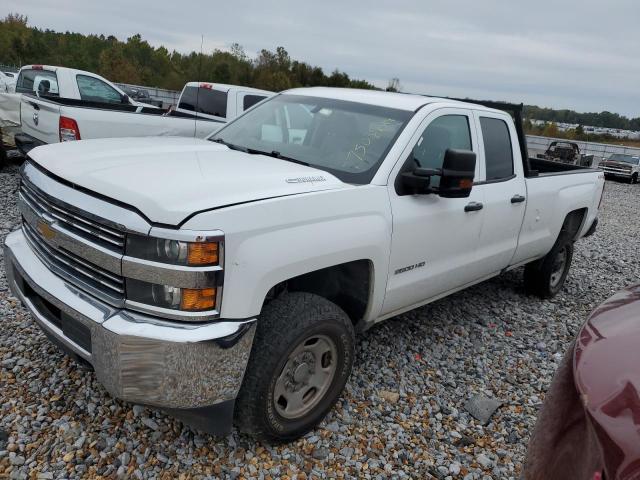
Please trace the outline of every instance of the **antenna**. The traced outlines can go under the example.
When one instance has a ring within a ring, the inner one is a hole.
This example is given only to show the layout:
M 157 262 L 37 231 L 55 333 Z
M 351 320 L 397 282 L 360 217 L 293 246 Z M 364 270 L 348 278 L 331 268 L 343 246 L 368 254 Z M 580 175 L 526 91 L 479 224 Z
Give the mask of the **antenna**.
M 201 45 L 197 79 L 198 83 L 196 90 L 196 103 L 195 108 L 194 129 L 194 133 L 193 135 L 196 139 L 197 131 L 197 124 L 199 104 L 199 97 L 200 87 L 199 83 L 201 82 L 202 69 L 203 49 L 203 44 L 204 36 L 205 35 L 201 34 Z

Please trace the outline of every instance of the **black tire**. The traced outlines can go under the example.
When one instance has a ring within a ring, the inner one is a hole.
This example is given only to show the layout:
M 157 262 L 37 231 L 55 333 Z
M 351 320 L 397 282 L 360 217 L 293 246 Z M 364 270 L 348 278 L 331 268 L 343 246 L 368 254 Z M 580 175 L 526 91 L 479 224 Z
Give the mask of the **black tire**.
M 526 265 L 524 273 L 524 283 L 526 291 L 542 298 L 551 298 L 561 291 L 563 287 L 571 265 L 573 253 L 573 241 L 566 239 L 559 239 L 551 250 L 546 256 L 539 260 Z M 564 256 L 564 262 L 562 266 L 562 270 L 558 274 L 558 257 Z
M 634 184 L 638 183 L 638 173 L 634 173 L 631 177 L 630 180 L 630 184 Z
M 326 415 L 335 404 L 342 392 L 352 369 L 355 347 L 355 336 L 352 322 L 342 309 L 325 298 L 309 293 L 293 292 L 285 294 L 266 305 L 258 320 L 257 328 L 252 350 L 243 382 L 236 404 L 234 419 L 237 427 L 243 432 L 263 440 L 274 442 L 284 442 L 296 439 L 313 429 Z M 291 360 L 289 356 L 304 345 L 306 340 L 316 335 L 330 339 L 336 348 L 335 370 L 331 379 L 327 381 L 327 389 L 317 400 L 310 411 L 297 418 L 287 418 L 280 414 L 281 405 L 276 405 L 275 393 L 278 380 Z

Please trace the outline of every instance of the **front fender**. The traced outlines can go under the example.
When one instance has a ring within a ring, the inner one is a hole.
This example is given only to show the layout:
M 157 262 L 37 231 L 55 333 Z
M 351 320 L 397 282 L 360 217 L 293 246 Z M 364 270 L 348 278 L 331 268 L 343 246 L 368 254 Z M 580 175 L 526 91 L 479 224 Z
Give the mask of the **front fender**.
M 391 243 L 391 212 L 385 188 L 368 185 L 280 198 L 246 204 L 201 214 L 193 218 L 183 227 L 190 229 L 221 229 L 225 234 L 225 269 L 221 313 L 222 318 L 248 318 L 259 314 L 268 291 L 280 282 L 314 271 L 356 260 L 370 260 L 373 265 L 372 292 L 366 320 L 376 317 L 382 306 L 388 271 L 388 260 Z

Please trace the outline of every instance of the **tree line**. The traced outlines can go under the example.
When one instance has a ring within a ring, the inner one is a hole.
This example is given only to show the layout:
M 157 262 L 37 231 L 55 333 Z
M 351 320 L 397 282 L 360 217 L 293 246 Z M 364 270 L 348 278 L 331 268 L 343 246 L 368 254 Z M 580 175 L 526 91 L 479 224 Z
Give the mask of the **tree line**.
M 548 122 L 577 124 L 577 125 L 628 130 L 640 131 L 640 117 L 630 119 L 624 116 L 606 111 L 598 113 L 581 113 L 571 110 L 556 110 L 549 108 L 543 108 L 535 106 L 525 106 L 525 118 L 539 120 Z
M 291 58 L 285 48 L 279 46 L 275 51 L 261 50 L 255 58 L 250 58 L 239 44 L 233 44 L 228 52 L 218 49 L 208 53 L 193 52 L 184 54 L 162 47 L 153 47 L 138 34 L 121 41 L 114 36 L 90 35 L 68 32 L 61 32 L 29 26 L 27 17 L 19 14 L 8 14 L 0 23 L 0 64 L 12 65 L 39 64 L 57 65 L 95 72 L 112 81 L 178 90 L 188 81 L 203 80 L 242 85 L 276 91 L 303 86 L 323 86 L 374 89 L 373 85 L 364 80 L 352 79 L 347 73 L 336 70 L 327 75 L 321 68 Z
M 582 141 L 620 145 L 624 145 L 634 147 L 640 147 L 640 141 L 628 139 L 621 139 L 607 133 L 601 134 L 590 133 L 585 131 L 581 124 L 575 128 L 569 129 L 563 131 L 559 129 L 556 123 L 550 122 L 543 125 L 533 125 L 529 119 L 526 119 L 524 123 L 525 134 L 576 141 Z

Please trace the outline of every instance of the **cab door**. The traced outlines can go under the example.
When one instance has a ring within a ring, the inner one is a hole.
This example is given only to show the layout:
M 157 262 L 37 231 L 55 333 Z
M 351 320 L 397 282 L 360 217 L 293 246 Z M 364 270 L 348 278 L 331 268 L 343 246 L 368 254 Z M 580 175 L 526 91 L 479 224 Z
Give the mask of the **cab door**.
M 527 192 L 517 134 L 510 118 L 506 114 L 486 111 L 475 111 L 475 118 L 479 140 L 480 154 L 482 161 L 484 180 L 473 187 L 482 192 L 484 199 L 484 223 L 480 237 L 479 250 L 482 267 L 488 274 L 494 274 L 509 266 L 515 253 L 525 213 Z
M 473 188 L 468 198 L 441 198 L 437 194 L 409 195 L 400 194 L 396 185 L 401 171 L 411 165 L 429 168 L 441 168 L 447 148 L 478 151 L 475 123 L 471 112 L 465 109 L 445 108 L 434 111 L 427 116 L 403 153 L 403 158 L 393 170 L 388 184 L 393 220 L 392 245 L 387 289 L 382 314 L 390 314 L 424 302 L 474 281 L 482 277 L 477 250 L 484 217 L 482 190 Z M 432 177 L 431 185 L 437 186 L 439 177 Z M 476 179 L 480 171 L 480 164 L 476 162 Z

